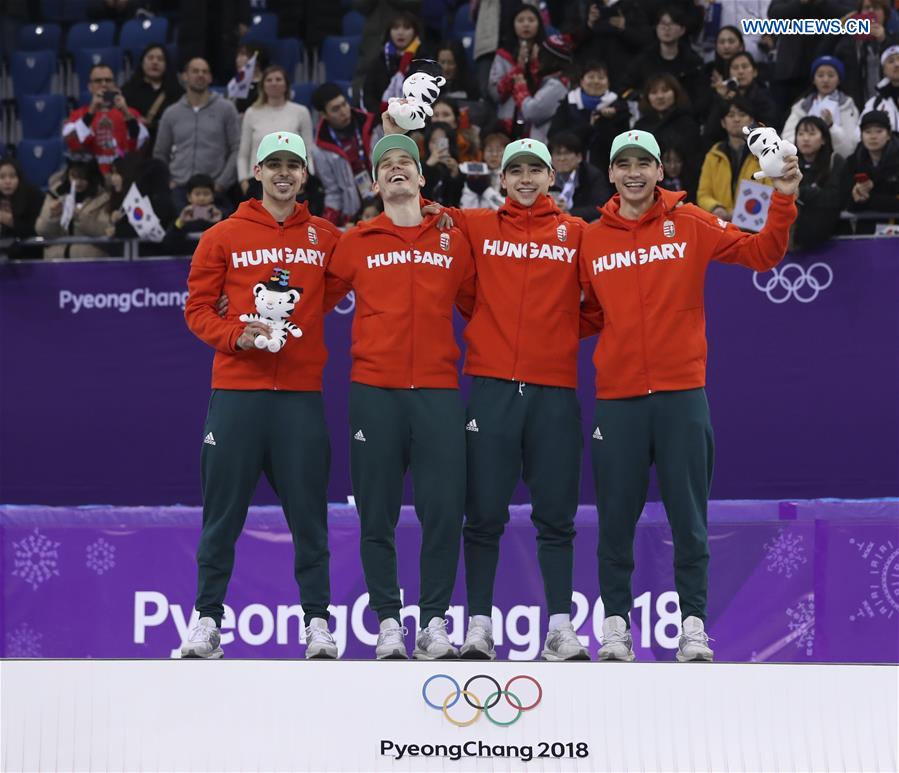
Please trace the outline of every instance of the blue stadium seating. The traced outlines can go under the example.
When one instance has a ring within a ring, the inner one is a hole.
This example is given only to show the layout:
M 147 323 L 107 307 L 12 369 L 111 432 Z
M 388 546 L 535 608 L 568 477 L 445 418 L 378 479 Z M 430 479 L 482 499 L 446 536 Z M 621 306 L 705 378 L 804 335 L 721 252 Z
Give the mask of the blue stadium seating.
M 310 110 L 314 109 L 311 99 L 312 94 L 320 84 L 316 83 L 310 83 L 306 83 L 298 84 L 293 87 L 292 101 L 307 106 Z
M 11 71 L 15 98 L 27 94 L 37 94 L 50 92 L 52 78 L 56 71 L 58 59 L 54 51 L 35 51 L 31 52 L 17 52 L 12 56 Z
M 352 80 L 356 66 L 361 36 L 326 36 L 322 42 L 320 60 L 325 67 L 325 81 Z
M 86 17 L 87 13 L 88 0 L 41 0 L 40 5 L 40 18 L 47 21 L 56 22 L 74 22 L 82 20 Z
M 60 136 L 61 126 L 68 113 L 67 100 L 62 94 L 39 94 L 37 95 L 23 95 L 17 100 L 18 112 L 22 127 L 23 137 L 29 139 L 46 139 Z
M 271 12 L 260 12 L 253 15 L 251 21 L 251 25 L 248 31 L 242 39 L 242 42 L 256 41 L 260 42 L 273 43 L 277 40 L 278 24 L 278 20 L 277 15 Z
M 469 17 L 469 5 L 466 4 L 459 7 L 456 11 L 453 20 L 451 32 L 451 38 L 460 40 L 466 35 L 471 35 L 473 38 L 475 26 Z
M 66 52 L 73 54 L 80 49 L 95 49 L 113 46 L 117 26 L 111 21 L 99 21 L 97 22 L 80 22 L 72 25 L 67 34 L 65 48 Z
M 296 69 L 298 64 L 305 61 L 304 58 L 303 48 L 299 40 L 295 38 L 284 38 L 276 41 L 270 48 L 271 60 L 285 68 L 291 83 L 296 79 Z
M 27 181 L 46 190 L 48 178 L 62 165 L 64 145 L 61 137 L 51 139 L 41 140 L 22 139 L 17 146 L 16 155 Z
M 89 72 L 94 65 L 102 63 L 111 67 L 117 77 L 122 69 L 122 52 L 120 48 L 114 46 L 104 47 L 79 49 L 74 52 L 74 71 L 78 79 L 78 91 L 87 88 Z
M 165 45 L 168 34 L 168 19 L 164 17 L 153 17 L 140 19 L 130 19 L 123 24 L 120 32 L 119 45 L 129 56 L 132 62 L 136 64 L 136 60 L 147 46 L 153 43 Z
M 365 24 L 366 18 L 362 13 L 353 10 L 346 13 L 342 19 L 342 29 L 341 34 L 345 36 L 352 35 L 361 35 Z
M 27 24 L 20 26 L 16 32 L 16 48 L 20 51 L 39 51 L 46 50 L 59 51 L 62 38 L 62 28 L 56 23 L 44 23 L 42 24 Z

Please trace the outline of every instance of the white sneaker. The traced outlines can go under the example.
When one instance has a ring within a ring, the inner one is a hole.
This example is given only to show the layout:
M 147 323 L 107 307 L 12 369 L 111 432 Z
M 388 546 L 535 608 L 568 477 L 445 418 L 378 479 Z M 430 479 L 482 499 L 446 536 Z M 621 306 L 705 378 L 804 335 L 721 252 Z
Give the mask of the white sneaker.
M 328 627 L 327 621 L 321 618 L 311 618 L 309 626 L 305 628 L 306 640 L 306 659 L 338 659 L 337 645 Z
M 446 620 L 435 616 L 430 621 L 427 628 L 423 628 L 419 631 L 416 641 L 416 646 L 413 653 L 413 659 L 420 660 L 455 659 L 459 657 L 459 651 L 450 643 L 446 630 Z
M 689 616 L 683 622 L 676 660 L 680 662 L 713 662 L 713 651 L 708 647 L 709 638 L 704 629 L 704 623 L 699 617 Z
M 485 626 L 470 620 L 465 640 L 461 648 L 460 655 L 462 659 L 481 660 L 496 660 L 496 655 L 491 626 Z
M 557 628 L 548 631 L 541 656 L 544 660 L 556 662 L 560 661 L 583 660 L 591 660 L 586 648 L 581 644 L 571 623 L 568 623 Z
M 395 620 L 389 619 L 381 622 L 379 635 L 375 651 L 377 660 L 394 659 L 408 659 L 404 638 L 408 631 Z
M 602 645 L 596 654 L 599 661 L 614 661 L 631 662 L 635 660 L 632 637 L 625 620 L 619 616 L 610 616 L 603 621 L 602 632 Z
M 221 639 L 221 634 L 213 619 L 209 617 L 201 617 L 189 632 L 186 640 L 181 645 L 181 657 L 185 659 L 223 659 L 223 651 L 220 645 Z

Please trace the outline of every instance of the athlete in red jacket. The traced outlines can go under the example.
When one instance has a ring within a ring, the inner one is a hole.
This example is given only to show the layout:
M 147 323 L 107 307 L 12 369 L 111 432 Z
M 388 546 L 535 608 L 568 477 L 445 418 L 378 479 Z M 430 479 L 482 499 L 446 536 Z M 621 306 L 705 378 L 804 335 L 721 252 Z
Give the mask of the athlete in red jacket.
M 694 205 L 681 203 L 685 194 L 666 191 L 656 186 L 663 176 L 658 143 L 648 131 L 628 131 L 614 138 L 609 176 L 619 192 L 602 209 L 602 218 L 586 227 L 579 264 L 585 293 L 595 295 L 602 307 L 605 324 L 594 354 L 597 396 L 592 444 L 593 467 L 599 521 L 599 580 L 605 612 L 600 660 L 634 660 L 633 646 L 629 628 L 634 532 L 645 502 L 650 466 L 654 463 L 673 538 L 675 582 L 683 621 L 677 661 L 712 660 L 705 628 L 708 566 L 707 507 L 713 462 L 713 437 L 705 391 L 706 340 L 703 295 L 705 273 L 710 260 L 743 265 L 758 271 L 770 270 L 783 258 L 797 210 L 793 199 L 801 179 L 797 157 L 789 157 L 784 176 L 775 180 L 766 226 L 759 234 L 750 235 Z
M 373 189 L 383 200 L 385 213 L 347 232 L 341 239 L 327 270 L 355 291 L 357 307 L 353 324 L 350 400 L 351 468 L 354 494 L 361 521 L 361 556 L 372 608 L 381 624 L 375 653 L 378 659 L 406 658 L 394 535 L 402 501 L 405 470 L 412 469 L 416 513 L 422 525 L 420 600 L 420 625 L 413 657 L 428 660 L 459 657 L 447 636 L 445 618 L 456 576 L 465 497 L 465 446 L 464 409 L 458 388 L 458 350 L 452 324 L 454 303 L 470 314 L 474 302 L 475 270 L 468 242 L 456 228 L 441 232 L 434 227 L 435 216 L 422 217 L 419 192 L 424 183 L 417 144 L 405 135 L 395 134 L 382 138 L 373 149 Z
M 199 571 L 196 607 L 199 617 L 182 646 L 182 657 L 222 658 L 220 630 L 223 604 L 234 561 L 234 548 L 260 475 L 263 471 L 282 502 L 295 545 L 295 573 L 305 614 L 307 658 L 336 658 L 339 650 L 328 628 L 330 594 L 327 525 L 327 490 L 330 450 L 321 392 L 322 371 L 327 355 L 323 338 L 323 314 L 345 293 L 339 283 L 327 282 L 324 269 L 340 233 L 327 221 L 309 215 L 306 205 L 296 205 L 295 197 L 307 179 L 304 141 L 296 134 L 282 132 L 265 135 L 259 146 L 254 175 L 262 184 L 263 200 L 243 202 L 235 214 L 204 232 L 191 262 L 185 318 L 191 331 L 215 350 L 212 387 L 202 450 L 203 525 L 197 557 Z M 223 292 L 229 297 L 231 310 L 223 320 L 215 308 Z

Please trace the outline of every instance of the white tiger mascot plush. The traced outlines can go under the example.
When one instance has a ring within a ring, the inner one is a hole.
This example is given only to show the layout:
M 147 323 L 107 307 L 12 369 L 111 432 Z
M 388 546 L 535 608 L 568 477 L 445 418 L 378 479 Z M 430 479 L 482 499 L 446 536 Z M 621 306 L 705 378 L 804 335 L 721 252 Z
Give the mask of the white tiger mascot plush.
M 296 304 L 302 296 L 303 288 L 289 287 L 289 271 L 278 268 L 268 283 L 257 283 L 253 289 L 257 313 L 240 315 L 239 320 L 246 323 L 260 321 L 271 328 L 271 338 L 260 334 L 253 341 L 257 349 L 266 349 L 274 354 L 280 351 L 286 343 L 288 334 L 297 338 L 303 335 L 302 329 L 287 320 L 293 312 Z
M 402 87 L 404 98 L 391 97 L 388 101 L 388 113 L 397 125 L 405 131 L 420 129 L 425 126 L 426 119 L 433 116 L 432 104 L 440 94 L 440 88 L 447 82 L 443 76 L 435 76 L 420 71 L 406 78 Z
M 754 173 L 753 178 L 758 181 L 766 177 L 773 179 L 782 177 L 785 166 L 784 157 L 797 154 L 797 148 L 793 143 L 781 139 L 776 130 L 770 127 L 758 126 L 752 127 L 743 127 L 743 132 L 746 136 L 748 149 L 759 159 L 760 172 Z

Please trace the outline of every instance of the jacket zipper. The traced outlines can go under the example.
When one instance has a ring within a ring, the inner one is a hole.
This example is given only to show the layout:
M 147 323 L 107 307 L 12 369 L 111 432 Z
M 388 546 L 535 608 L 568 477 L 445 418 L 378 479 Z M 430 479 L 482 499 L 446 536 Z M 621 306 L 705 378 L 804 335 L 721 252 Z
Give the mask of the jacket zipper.
M 280 358 L 278 357 L 274 357 L 275 363 L 274 362 L 273 383 L 273 391 L 279 391 L 278 382 L 278 374 Z M 283 249 L 284 231 L 283 223 L 278 225 L 279 241 L 281 242 L 281 246 Z
M 513 364 L 512 381 L 520 381 L 516 374 L 519 357 L 519 345 L 522 320 L 527 284 L 528 269 L 531 260 L 528 254 L 524 259 L 525 263 L 524 275 L 523 279 L 516 332 L 515 346 Z M 528 208 L 526 215 L 527 220 L 526 230 L 528 249 L 531 241 L 531 212 Z
M 638 287 L 638 295 L 640 304 L 641 316 L 641 339 L 643 351 L 644 365 L 644 369 L 646 376 L 647 394 L 652 394 L 648 365 L 648 357 L 646 341 L 646 318 L 642 286 L 640 279 L 640 266 L 639 262 L 634 266 L 637 270 L 635 274 Z M 633 243 L 635 256 L 637 251 L 638 233 L 638 225 L 633 231 Z
M 414 263 L 410 263 L 409 273 L 410 281 L 409 280 L 411 313 L 410 318 L 411 329 L 410 348 L 410 369 L 409 378 L 410 388 L 415 390 L 414 377 L 414 350 L 415 320 L 415 304 L 414 281 Z M 414 243 L 409 243 L 410 250 L 414 250 Z

